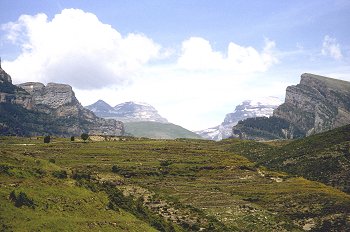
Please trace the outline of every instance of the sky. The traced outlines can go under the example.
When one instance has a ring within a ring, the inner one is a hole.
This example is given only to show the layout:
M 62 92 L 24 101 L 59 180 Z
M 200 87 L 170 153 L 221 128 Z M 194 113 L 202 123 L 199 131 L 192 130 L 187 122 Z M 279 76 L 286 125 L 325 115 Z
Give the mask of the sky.
M 284 100 L 286 86 L 299 84 L 301 73 L 312 73 L 350 81 L 350 0 L 299 0 L 291 1 L 269 0 L 264 1 L 254 0 L 137 0 L 133 1 L 81 0 L 72 1 L 64 0 L 0 0 L 0 55 L 2 59 L 2 68 L 12 76 L 13 83 L 17 84 L 30 81 L 46 83 L 52 82 L 68 84 L 72 86 L 79 101 L 84 105 L 89 105 L 101 99 L 113 106 L 126 101 L 145 102 L 154 106 L 160 114 L 171 122 L 192 130 L 204 129 L 218 125 L 222 122 L 226 114 L 234 111 L 235 106 L 248 99 L 259 99 L 270 96 L 274 96 Z

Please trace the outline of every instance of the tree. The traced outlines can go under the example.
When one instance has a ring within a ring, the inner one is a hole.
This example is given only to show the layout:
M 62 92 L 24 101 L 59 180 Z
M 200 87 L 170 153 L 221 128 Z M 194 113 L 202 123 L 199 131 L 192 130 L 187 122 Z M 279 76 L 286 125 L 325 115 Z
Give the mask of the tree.
M 44 137 L 44 143 L 50 143 L 51 138 L 50 137 L 49 135 L 48 135 Z
M 85 143 L 86 141 L 89 137 L 90 136 L 86 133 L 82 133 L 84 134 L 81 134 L 81 139 L 85 140 L 84 141 Z
M 72 135 L 70 139 L 72 142 L 75 141 L 75 137 L 73 136 Z

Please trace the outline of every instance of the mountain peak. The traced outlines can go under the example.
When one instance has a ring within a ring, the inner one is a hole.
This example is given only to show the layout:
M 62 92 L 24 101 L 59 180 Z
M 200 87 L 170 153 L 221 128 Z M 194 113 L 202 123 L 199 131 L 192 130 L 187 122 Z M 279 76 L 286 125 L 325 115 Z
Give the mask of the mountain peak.
M 223 122 L 219 126 L 196 132 L 200 135 L 205 138 L 216 140 L 219 140 L 227 138 L 232 135 L 232 127 L 236 125 L 239 121 L 247 118 L 262 117 L 267 117 L 272 116 L 273 110 L 277 108 L 282 102 L 279 98 L 271 96 L 267 97 L 249 100 L 245 100 L 240 104 L 236 106 L 234 112 L 226 114 Z
M 1 67 L 1 65 L 0 66 L 0 83 L 6 82 L 11 83 L 12 83 L 12 81 L 11 76 L 4 71 Z M 1 64 L 1 60 L 0 63 Z
M 95 103 L 85 107 L 93 112 L 99 117 L 115 119 L 125 122 L 130 122 L 151 121 L 155 122 L 168 123 L 167 119 L 160 116 L 158 112 L 154 107 L 147 103 L 141 102 L 128 101 L 128 102 L 121 103 L 113 107 L 106 103 L 102 100 L 100 100 Z

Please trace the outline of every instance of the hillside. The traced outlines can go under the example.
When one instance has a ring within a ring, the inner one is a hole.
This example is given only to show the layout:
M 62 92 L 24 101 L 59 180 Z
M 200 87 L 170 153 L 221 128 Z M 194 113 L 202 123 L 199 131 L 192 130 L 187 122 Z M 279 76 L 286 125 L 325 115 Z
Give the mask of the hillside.
M 309 179 L 319 181 L 328 185 L 336 187 L 350 194 L 350 124 L 339 128 L 293 141 L 287 142 L 281 146 L 274 146 L 268 144 L 274 144 L 279 142 L 261 143 L 251 141 L 239 142 L 231 146 L 229 150 L 243 155 L 253 161 L 270 168 L 283 171 L 302 176 Z
M 60 230 L 111 231 L 197 231 L 303 231 L 312 229 L 314 231 L 345 231 L 350 225 L 350 196 L 332 187 L 283 173 L 268 170 L 234 153 L 225 151 L 234 144 L 241 145 L 248 141 L 226 140 L 220 143 L 203 140 L 136 140 L 132 138 L 113 138 L 119 141 L 87 142 L 71 142 L 66 139 L 54 138 L 50 144 L 43 144 L 42 139 L 32 138 L 0 137 L 0 205 L 0 223 L 3 230 L 13 231 L 34 230 L 49 230 L 53 228 Z
M 130 122 L 124 123 L 125 127 L 125 132 L 126 134 L 130 134 L 137 137 L 141 137 L 161 139 L 167 139 L 186 138 L 190 138 L 199 139 L 203 138 L 201 137 L 195 133 L 177 125 L 169 123 L 149 122 L 144 121 L 146 122 Z

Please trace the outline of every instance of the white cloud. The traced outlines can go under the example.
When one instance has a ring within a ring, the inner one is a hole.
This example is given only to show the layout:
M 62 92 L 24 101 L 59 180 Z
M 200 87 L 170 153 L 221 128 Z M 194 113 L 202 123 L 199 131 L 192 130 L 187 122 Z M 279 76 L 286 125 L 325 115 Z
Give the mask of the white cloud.
M 171 122 L 181 125 L 189 129 L 197 130 L 220 124 L 226 113 L 232 112 L 235 106 L 243 100 L 269 95 L 279 95 L 284 93 L 284 88 L 278 88 L 270 83 L 265 81 L 266 73 L 278 61 L 275 49 L 275 42 L 266 39 L 264 46 L 261 50 L 251 47 L 241 46 L 233 42 L 229 43 L 226 51 L 215 51 L 208 40 L 198 37 L 192 37 L 182 42 L 181 51 L 177 51 L 173 48 L 164 49 L 143 34 L 129 34 L 124 36 L 109 25 L 101 23 L 94 14 L 74 9 L 65 9 L 51 20 L 44 14 L 40 14 L 33 16 L 25 15 L 20 17 L 17 21 L 1 26 L 7 33 L 7 40 L 21 46 L 23 52 L 13 61 L 4 62 L 3 66 L 12 77 L 15 83 L 30 81 L 51 82 L 58 82 L 71 84 L 74 88 L 77 98 L 85 105 L 91 104 L 101 98 L 113 105 L 127 101 L 142 101 L 154 105 L 159 112 Z M 163 62 L 151 62 L 159 59 Z M 122 84 L 132 81 L 130 85 Z M 173 54 L 180 54 L 176 58 Z
M 22 53 L 13 61 L 4 63 L 8 72 L 12 75 L 15 82 L 34 81 L 51 82 L 62 82 L 70 84 L 77 88 L 86 89 L 93 89 L 115 84 L 119 84 L 128 81 L 138 72 L 141 67 L 152 59 L 161 57 L 161 47 L 143 34 L 130 34 L 124 37 L 109 25 L 101 23 L 94 14 L 85 12 L 77 9 L 65 9 L 50 21 L 45 14 L 39 14 L 34 16 L 22 15 L 17 22 L 13 22 L 3 25 L 1 28 L 7 32 L 7 39 L 22 46 Z
M 324 38 L 322 46 L 322 51 L 321 49 L 322 55 L 329 56 L 337 60 L 343 59 L 342 58 L 343 56 L 340 48 L 340 44 L 338 43 L 337 42 L 336 38 L 333 38 L 328 35 L 327 34 Z
M 228 46 L 227 55 L 213 50 L 208 40 L 198 37 L 192 37 L 182 43 L 182 52 L 178 60 L 179 67 L 190 70 L 201 70 L 205 71 L 210 70 L 229 70 L 239 72 L 263 72 L 265 71 L 274 64 L 279 63 L 274 51 L 275 47 L 275 42 L 267 39 L 265 41 L 265 45 L 261 53 L 252 47 L 244 47 L 234 43 L 230 42 Z

